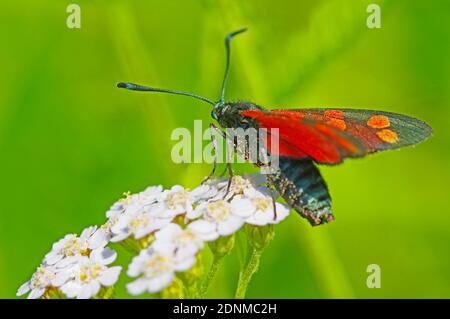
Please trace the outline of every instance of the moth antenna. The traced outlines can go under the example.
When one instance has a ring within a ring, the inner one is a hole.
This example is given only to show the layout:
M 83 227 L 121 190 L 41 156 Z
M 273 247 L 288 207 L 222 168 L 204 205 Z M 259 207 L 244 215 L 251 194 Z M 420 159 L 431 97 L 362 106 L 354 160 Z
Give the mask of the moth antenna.
M 225 72 L 222 84 L 221 95 L 220 103 L 224 103 L 225 91 L 228 74 L 229 70 L 230 60 L 230 42 L 233 37 L 237 35 L 246 31 L 248 29 L 244 28 L 230 33 L 226 36 L 225 40 L 226 54 L 226 65 Z
M 122 88 L 130 90 L 139 91 L 143 91 L 158 92 L 171 94 L 178 95 L 182 95 L 192 97 L 201 100 L 214 106 L 217 104 L 206 98 L 196 94 L 185 92 L 157 88 L 149 87 L 132 83 L 120 82 L 115 85 L 119 88 Z

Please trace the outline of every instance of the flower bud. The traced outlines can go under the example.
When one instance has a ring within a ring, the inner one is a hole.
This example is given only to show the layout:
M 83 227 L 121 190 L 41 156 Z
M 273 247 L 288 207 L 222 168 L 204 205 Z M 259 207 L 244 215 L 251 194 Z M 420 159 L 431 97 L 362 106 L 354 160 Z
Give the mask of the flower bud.
M 45 292 L 41 297 L 41 299 L 64 299 L 65 297 L 61 290 L 55 287 L 49 287 L 51 288 L 47 288 Z
M 115 294 L 115 287 L 113 286 L 108 286 L 110 287 L 102 286 L 98 294 L 93 298 L 96 299 L 113 299 Z
M 183 282 L 187 287 L 194 285 L 197 281 L 199 279 L 203 277 L 203 273 L 204 269 L 203 264 L 203 258 L 201 253 L 198 253 L 196 257 L 196 262 L 194 266 L 190 269 L 186 271 L 179 273 L 178 276 Z
M 148 247 L 155 239 L 154 234 L 150 234 L 142 238 L 137 241 L 140 249 L 144 249 Z
M 273 225 L 270 224 L 265 226 L 257 226 L 246 224 L 245 228 L 249 242 L 252 247 L 256 249 L 262 249 L 266 247 L 270 243 L 274 237 Z
M 128 251 L 133 254 L 139 254 L 139 252 L 143 249 L 147 248 L 155 239 L 154 234 L 150 234 L 146 236 L 137 240 L 132 237 L 129 237 L 119 242 L 118 243 L 124 248 Z
M 233 235 L 225 237 L 220 237 L 216 240 L 214 242 L 210 242 L 209 245 L 210 248 L 213 253 L 215 258 L 220 258 L 224 257 L 229 254 L 233 247 L 234 247 L 235 239 L 234 233 Z
M 171 284 L 163 290 L 160 293 L 160 297 L 163 299 L 183 299 L 184 297 L 184 287 L 182 282 L 179 278 L 175 278 Z

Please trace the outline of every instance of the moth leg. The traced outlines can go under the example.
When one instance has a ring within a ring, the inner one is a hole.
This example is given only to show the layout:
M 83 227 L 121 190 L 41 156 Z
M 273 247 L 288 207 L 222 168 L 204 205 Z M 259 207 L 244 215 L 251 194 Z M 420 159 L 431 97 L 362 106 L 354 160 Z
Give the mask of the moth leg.
M 225 168 L 221 174 L 218 176 L 223 177 L 225 175 L 228 170 L 228 167 L 225 167 Z
M 225 196 L 224 194 L 223 199 L 225 199 L 229 192 L 231 187 L 233 176 L 234 178 L 234 172 L 232 168 L 231 163 L 227 162 L 227 167 L 229 174 L 230 177 L 229 177 L 226 191 Z
M 212 123 L 210 123 L 209 128 L 211 136 L 211 142 L 213 143 L 214 151 L 214 157 L 213 168 L 210 174 L 203 180 L 201 184 L 203 185 L 204 184 L 214 176 L 217 167 L 218 157 L 218 147 L 216 139 L 213 133 L 213 129 L 215 129 L 221 133 L 224 133 Z
M 214 166 L 213 170 L 210 175 L 204 182 L 208 180 L 215 172 L 217 164 L 217 149 L 218 149 L 216 141 L 214 136 L 212 133 L 213 129 L 214 130 L 220 134 L 225 140 L 226 142 L 226 135 L 222 130 L 212 123 L 210 123 L 211 139 L 213 142 L 214 147 L 215 151 L 215 159 Z M 226 169 L 228 170 L 230 177 L 228 181 L 226 192 L 223 198 L 226 198 L 230 190 L 232 181 L 234 174 L 231 163 L 229 162 L 227 157 L 227 164 L 226 162 L 227 167 Z
M 277 218 L 276 204 L 275 199 L 275 197 L 272 193 L 272 195 L 271 198 L 272 196 L 273 210 L 274 216 L 273 218 L 274 222 Z

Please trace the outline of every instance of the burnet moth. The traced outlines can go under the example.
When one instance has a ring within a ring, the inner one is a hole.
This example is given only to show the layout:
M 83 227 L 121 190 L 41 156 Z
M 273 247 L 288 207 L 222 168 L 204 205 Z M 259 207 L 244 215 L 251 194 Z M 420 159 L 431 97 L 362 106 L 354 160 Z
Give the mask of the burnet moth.
M 357 109 L 311 108 L 276 110 L 268 110 L 254 103 L 246 101 L 231 102 L 225 100 L 225 91 L 230 61 L 230 41 L 236 35 L 246 31 L 242 29 L 231 33 L 225 38 L 226 54 L 226 67 L 222 85 L 220 101 L 216 102 L 195 94 L 143 86 L 131 83 L 118 83 L 116 87 L 139 91 L 150 91 L 189 96 L 213 105 L 212 116 L 222 128 L 233 128 L 278 129 L 278 141 L 277 153 L 279 161 L 278 169 L 267 177 L 268 184 L 277 190 L 290 206 L 314 226 L 335 220 L 331 209 L 331 198 L 326 184 L 315 164 L 324 164 L 333 165 L 341 163 L 344 159 L 362 157 L 374 152 L 393 149 L 416 144 L 428 138 L 432 133 L 430 126 L 420 120 L 408 116 L 389 112 Z M 264 142 L 267 154 L 273 153 L 270 143 Z M 228 163 L 231 181 L 233 174 L 231 167 Z M 225 133 L 220 129 L 221 134 L 226 138 Z M 210 176 L 214 174 L 216 163 Z M 219 129 L 212 124 L 212 128 Z

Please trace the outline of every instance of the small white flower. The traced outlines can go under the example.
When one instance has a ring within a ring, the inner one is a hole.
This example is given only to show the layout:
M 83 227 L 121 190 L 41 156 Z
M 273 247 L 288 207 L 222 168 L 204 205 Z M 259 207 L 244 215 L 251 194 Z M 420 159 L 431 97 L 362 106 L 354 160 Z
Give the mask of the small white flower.
M 254 188 L 254 186 L 251 181 L 251 180 L 242 176 L 233 176 L 231 183 L 229 192 L 232 194 L 241 194 L 245 192 L 246 190 Z M 221 186 L 223 192 L 225 192 L 228 186 L 228 180 L 225 182 L 223 182 L 219 184 L 219 188 Z
M 112 226 L 114 225 L 116 221 L 114 221 L 111 219 L 104 224 L 100 226 L 92 236 L 92 241 L 95 242 L 104 242 L 109 243 L 113 235 L 111 231 Z M 118 218 L 119 217 L 115 218 L 118 219 Z
M 190 196 L 197 202 L 206 200 L 211 199 L 217 195 L 218 191 L 217 187 L 211 182 L 209 182 L 209 183 L 201 185 L 190 191 Z
M 53 266 L 46 265 L 48 266 L 41 265 L 37 269 L 30 280 L 23 284 L 18 290 L 16 295 L 20 296 L 29 292 L 31 293 L 26 297 L 29 299 L 36 299 L 41 297 L 47 290 L 58 287 L 64 283 L 58 273 L 60 270 Z
M 163 193 L 163 187 L 160 185 L 156 186 L 152 186 L 148 187 L 143 191 L 139 193 L 139 197 L 142 202 L 146 204 L 152 204 L 158 201 L 161 196 Z
M 125 199 L 120 199 L 114 203 L 106 213 L 106 217 L 109 218 L 114 215 L 118 215 L 123 213 L 125 210 L 124 203 Z
M 203 239 L 208 241 L 217 239 L 220 236 L 229 236 L 238 230 L 244 223 L 243 218 L 236 213 L 241 209 L 235 210 L 233 206 L 225 200 L 220 199 L 218 200 L 201 203 L 188 217 L 192 219 L 202 217 L 201 219 L 194 221 L 190 224 L 192 229 L 202 236 Z
M 127 238 L 132 235 L 137 240 L 142 238 L 157 230 L 158 230 L 165 226 L 171 222 L 171 218 L 160 218 L 149 212 L 142 211 L 134 214 L 124 214 L 120 215 L 117 221 L 111 228 L 113 235 L 111 239 L 112 242 L 116 242 L 121 241 Z
M 216 180 L 214 185 L 218 188 L 217 194 L 212 199 L 222 199 L 224 198 L 229 200 L 235 196 L 250 193 L 254 193 L 258 189 L 260 184 L 264 183 L 265 178 L 258 174 L 254 174 L 247 176 L 233 176 L 228 192 L 227 194 L 227 190 L 229 182 L 228 178 L 224 179 L 224 178 Z
M 162 196 L 160 200 L 163 206 L 158 206 L 160 210 L 165 212 L 165 216 L 169 216 L 174 217 L 178 215 L 187 213 L 188 214 L 192 211 L 193 207 L 193 202 L 197 199 L 193 196 L 191 196 L 191 193 L 180 185 L 175 185 L 169 190 L 164 191 Z M 201 195 L 201 188 L 199 192 L 199 195 Z M 195 191 L 193 195 L 196 195 Z
M 143 191 L 139 193 L 135 194 L 131 194 L 130 192 L 124 193 L 125 197 L 119 200 L 115 203 L 111 207 L 106 214 L 109 219 L 111 215 L 127 213 L 133 214 L 142 210 L 147 206 L 156 203 L 163 194 L 163 189 L 161 185 L 157 186 L 152 186 L 148 187 Z
M 77 262 L 63 272 L 68 281 L 60 287 L 61 291 L 69 298 L 88 299 L 96 295 L 102 286 L 108 287 L 113 285 L 117 282 L 122 266 L 106 267 L 116 259 L 117 254 L 112 250 L 108 248 L 100 248 L 92 251 L 89 257 L 85 256 L 78 257 Z
M 66 257 L 70 257 L 82 255 L 87 255 L 90 250 L 98 248 L 105 245 L 107 243 L 92 236 L 96 231 L 96 226 L 92 226 L 83 230 L 79 237 L 75 234 L 67 234 L 64 238 L 53 244 L 52 249 L 44 258 L 44 263 L 47 265 L 54 265 L 62 261 L 62 259 Z
M 288 215 L 290 210 L 283 204 L 275 202 L 275 210 L 274 207 L 274 201 L 272 196 L 264 194 L 261 192 L 256 191 L 249 196 L 237 196 L 232 200 L 231 204 L 234 208 L 244 219 L 246 223 L 258 226 L 263 226 L 269 224 L 276 224 L 285 219 Z
M 94 243 L 105 242 L 105 243 L 109 243 L 114 235 L 111 229 L 116 224 L 119 219 L 119 216 L 123 213 L 116 210 L 110 209 L 107 213 L 108 218 L 107 222 L 100 226 L 95 232 L 92 236 L 91 239 Z
M 160 291 L 169 285 L 175 277 L 175 272 L 188 270 L 194 265 L 196 260 L 195 257 L 180 258 L 176 258 L 173 253 L 163 253 L 157 252 L 150 248 L 141 251 L 138 256 L 134 257 L 128 269 L 127 274 L 131 277 L 139 277 L 138 279 L 128 284 L 127 285 L 127 289 L 130 294 L 137 295 L 141 294 L 147 291 L 151 293 L 155 293 Z
M 171 223 L 155 233 L 155 240 L 151 246 L 155 251 L 163 253 L 173 253 L 178 258 L 188 258 L 196 255 L 200 249 L 204 248 L 204 243 L 201 238 L 201 234 L 196 232 L 190 224 L 184 229 L 177 224 Z

